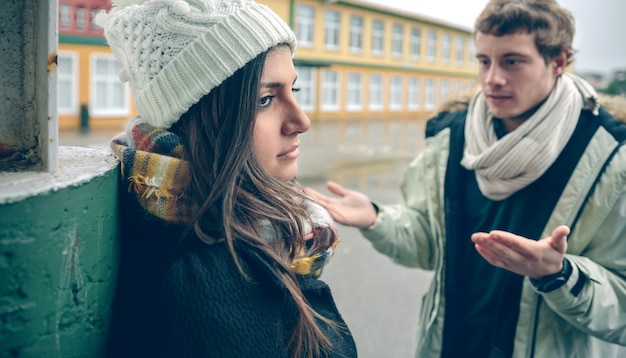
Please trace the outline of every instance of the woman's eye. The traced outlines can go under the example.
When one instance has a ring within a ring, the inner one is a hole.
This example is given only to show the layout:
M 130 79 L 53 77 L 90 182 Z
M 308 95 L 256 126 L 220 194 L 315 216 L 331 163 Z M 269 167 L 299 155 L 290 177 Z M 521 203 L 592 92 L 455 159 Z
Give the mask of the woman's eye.
M 294 88 L 296 87 L 292 88 L 292 92 L 295 93 L 299 92 L 301 89 L 302 88 L 297 87 L 299 88 Z
M 271 103 L 274 97 L 275 96 L 264 96 L 266 97 L 262 97 L 259 102 L 260 107 L 268 107 Z

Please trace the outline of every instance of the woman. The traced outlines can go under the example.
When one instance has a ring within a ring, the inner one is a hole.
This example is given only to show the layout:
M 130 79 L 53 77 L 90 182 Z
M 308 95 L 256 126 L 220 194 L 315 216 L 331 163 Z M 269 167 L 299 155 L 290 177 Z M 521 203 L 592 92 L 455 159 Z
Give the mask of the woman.
M 97 21 L 104 26 L 106 38 L 123 67 L 120 77 L 129 81 L 140 116 L 131 120 L 125 133 L 113 139 L 112 148 L 122 163 L 122 174 L 130 183 L 130 204 L 139 204 L 141 215 L 125 204 L 123 253 L 110 350 L 110 356 L 214 357 L 356 357 L 355 344 L 335 305 L 328 286 L 317 278 L 339 241 L 330 214 L 306 197 L 295 181 L 300 133 L 307 132 L 311 123 L 294 98 L 296 74 L 292 59 L 296 37 L 286 24 L 268 8 L 252 1 L 212 0 L 153 0 L 140 4 L 114 7 L 108 14 L 99 15 Z

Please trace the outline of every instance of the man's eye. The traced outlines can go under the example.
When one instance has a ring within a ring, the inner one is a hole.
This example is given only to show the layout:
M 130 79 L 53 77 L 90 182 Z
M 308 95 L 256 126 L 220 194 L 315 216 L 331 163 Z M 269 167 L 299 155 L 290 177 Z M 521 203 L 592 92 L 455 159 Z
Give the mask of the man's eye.
M 266 97 L 262 97 L 259 102 L 260 107 L 268 107 L 271 103 L 274 97 L 275 96 L 264 96 Z

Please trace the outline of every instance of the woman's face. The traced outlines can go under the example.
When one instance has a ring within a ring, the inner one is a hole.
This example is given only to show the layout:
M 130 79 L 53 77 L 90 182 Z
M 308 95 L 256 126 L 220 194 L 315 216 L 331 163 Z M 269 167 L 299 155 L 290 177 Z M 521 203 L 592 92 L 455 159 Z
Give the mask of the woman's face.
M 310 121 L 297 102 L 295 96 L 298 89 L 293 87 L 297 77 L 289 46 L 279 46 L 267 54 L 261 78 L 260 92 L 258 98 L 258 110 L 255 123 L 253 139 L 254 151 L 260 163 L 267 172 L 275 178 L 287 181 L 295 177 L 297 172 L 297 159 L 299 155 L 299 134 L 306 132 L 310 127 Z

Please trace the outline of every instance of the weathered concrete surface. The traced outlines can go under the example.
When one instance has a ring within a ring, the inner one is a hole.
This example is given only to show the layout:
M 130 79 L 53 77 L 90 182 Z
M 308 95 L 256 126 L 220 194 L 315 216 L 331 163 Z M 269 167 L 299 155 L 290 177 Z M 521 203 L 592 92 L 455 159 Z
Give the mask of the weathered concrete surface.
M 60 147 L 60 167 L 57 173 L 0 173 L 0 357 L 98 357 L 102 352 L 110 319 L 110 309 L 115 289 L 118 259 L 118 236 L 117 193 L 119 185 L 119 164 L 106 150 L 97 149 Z

